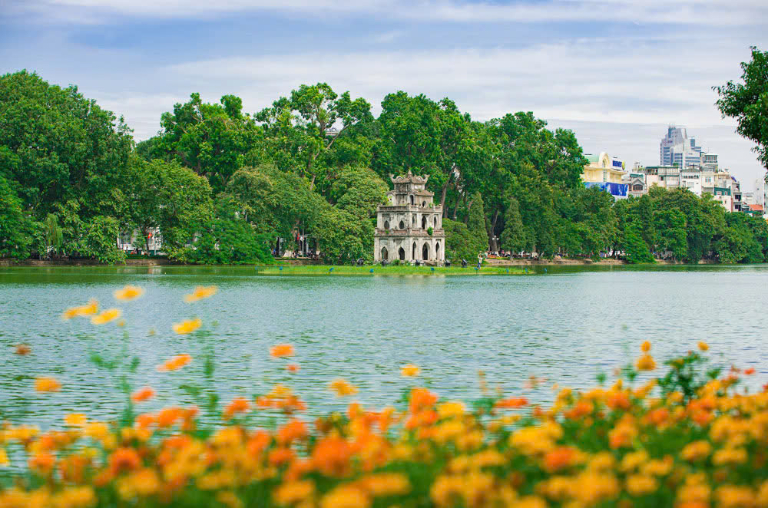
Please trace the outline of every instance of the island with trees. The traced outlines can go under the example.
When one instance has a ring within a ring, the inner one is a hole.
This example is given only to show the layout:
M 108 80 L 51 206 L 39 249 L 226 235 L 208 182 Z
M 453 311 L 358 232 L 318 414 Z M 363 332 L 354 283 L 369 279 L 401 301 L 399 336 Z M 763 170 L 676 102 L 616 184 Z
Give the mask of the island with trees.
M 134 233 L 140 244 L 161 231 L 163 250 L 172 262 L 199 264 L 268 264 L 285 249 L 293 250 L 309 239 L 324 264 L 349 264 L 372 261 L 376 208 L 386 201 L 390 175 L 415 174 L 428 176 L 428 188 L 443 211 L 442 223 L 446 236 L 446 260 L 474 259 L 485 251 L 535 252 L 543 258 L 597 259 L 613 252 L 629 263 L 649 263 L 662 256 L 676 262 L 761 263 L 768 254 L 768 225 L 762 218 L 727 212 L 708 196 L 700 198 L 687 191 L 652 188 L 646 196 L 615 201 L 610 194 L 583 185 L 580 176 L 587 161 L 573 131 L 550 128 L 531 112 L 510 113 L 488 121 L 477 121 L 447 98 L 438 101 L 400 91 L 386 95 L 376 118 L 367 99 L 335 91 L 327 84 L 303 85 L 258 112 L 245 112 L 240 98 L 227 94 L 217 102 L 206 102 L 196 93 L 161 116 L 158 135 L 137 143 L 128 124 L 71 86 L 63 88 L 22 70 L 0 78 L 0 259 L 85 259 L 103 263 L 121 263 L 127 258 L 116 239 Z M 768 130 L 768 54 L 753 48 L 752 60 L 743 64 L 742 82 L 716 87 L 720 112 L 738 121 L 738 132 L 756 143 L 759 160 L 768 166 L 765 134 Z

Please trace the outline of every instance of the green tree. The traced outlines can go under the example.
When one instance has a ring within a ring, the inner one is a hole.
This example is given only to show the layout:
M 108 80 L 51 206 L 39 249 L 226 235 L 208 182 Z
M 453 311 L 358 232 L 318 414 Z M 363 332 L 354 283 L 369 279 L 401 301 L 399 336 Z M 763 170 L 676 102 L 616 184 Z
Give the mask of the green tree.
M 468 182 L 467 176 L 479 162 L 476 134 L 469 116 L 460 112 L 453 101 L 446 98 L 436 103 L 422 94 L 411 98 L 406 92 L 401 91 L 386 96 L 382 103 L 382 112 L 378 119 L 380 134 L 374 157 L 374 168 L 381 176 L 411 172 L 429 175 L 428 187 L 437 193 L 444 217 L 448 214 L 445 205 L 449 186 L 460 187 Z
M 526 237 L 526 231 L 523 224 L 518 201 L 514 198 L 510 198 L 504 216 L 504 229 L 501 236 L 501 248 L 513 252 L 519 252 L 525 250 L 528 245 Z
M 0 175 L 0 257 L 6 257 L 22 259 L 29 257 L 32 241 L 33 223 L 23 212 L 21 202 L 4 177 Z
M 489 241 L 486 223 L 486 218 L 483 205 L 482 195 L 478 192 L 472 196 L 467 226 L 470 233 L 475 243 L 475 251 L 483 252 L 489 249 Z
M 623 244 L 623 249 L 625 253 L 626 261 L 631 264 L 646 263 L 654 263 L 654 259 L 647 245 L 641 236 L 641 230 L 639 226 L 631 222 L 624 231 Z
M 197 226 L 197 234 L 192 246 L 176 249 L 171 253 L 171 257 L 180 261 L 201 264 L 266 264 L 272 262 L 269 245 L 269 240 L 266 235 L 258 234 L 250 224 L 238 216 L 238 204 L 228 197 L 224 197 L 218 201 L 214 218 Z
M 229 94 L 222 97 L 219 104 L 204 103 L 198 93 L 193 93 L 187 103 L 174 105 L 173 112 L 162 113 L 161 122 L 162 130 L 154 146 L 142 147 L 141 153 L 156 155 L 163 153 L 208 179 L 214 193 L 222 192 L 233 174 L 242 167 L 259 162 L 264 159 L 262 137 L 262 130 L 250 116 L 242 112 L 242 99 Z
M 125 215 L 127 230 L 139 229 L 143 239 L 147 239 L 151 229 L 159 228 L 162 233 L 163 248 L 166 252 L 181 248 L 194 238 L 195 228 L 201 224 L 205 224 L 213 218 L 213 207 L 211 195 L 211 189 L 207 180 L 175 162 L 167 162 L 157 159 L 146 162 L 135 156 L 128 167 L 126 191 L 128 204 Z
M 244 168 L 235 173 L 227 187 L 227 194 L 237 202 L 241 217 L 254 226 L 256 232 L 269 235 L 273 240 L 278 237 L 292 238 L 297 227 L 315 222 L 318 215 L 327 211 L 331 206 L 318 194 L 310 189 L 310 184 L 298 174 L 283 172 L 270 163 L 253 168 Z
M 662 209 L 656 210 L 653 214 L 654 228 L 657 233 L 655 244 L 657 252 L 663 252 L 667 251 L 671 253 L 673 259 L 678 260 L 684 259 L 688 250 L 686 228 L 686 217 L 680 210 L 674 209 Z
M 347 264 L 352 263 L 361 258 L 368 261 L 372 260 L 374 226 L 369 220 L 364 220 L 343 209 L 332 207 L 317 215 L 310 225 L 311 231 L 319 240 L 320 253 L 324 261 L 333 264 Z
M 729 80 L 725 85 L 713 87 L 720 97 L 715 103 L 723 116 L 735 118 L 738 124 L 737 133 L 757 144 L 754 149 L 763 165 L 768 169 L 768 52 L 762 52 L 755 47 L 751 47 L 751 61 L 741 63 L 742 73 L 740 84 Z
M 127 161 L 132 143 L 129 128 L 110 112 L 102 109 L 94 101 L 86 98 L 73 86 L 67 88 L 51 85 L 36 75 L 22 72 L 0 76 L 0 174 L 10 181 L 21 202 L 21 206 L 42 221 L 59 204 L 74 199 L 81 200 L 80 214 L 86 219 L 111 212 L 112 200 L 112 189 L 120 185 L 120 175 Z
M 450 261 L 455 265 L 459 264 L 461 260 L 466 260 L 472 264 L 480 251 L 477 250 L 477 242 L 463 222 L 454 221 L 446 218 L 442 222 L 444 231 L 446 235 L 446 260 Z
M 348 212 L 362 220 L 374 217 L 378 206 L 387 202 L 387 196 L 388 186 L 375 172 L 368 168 L 358 167 L 347 167 L 342 169 L 338 178 L 332 185 L 329 197 L 335 206 Z
M 325 183 L 329 167 L 329 160 L 333 159 L 332 148 L 338 143 L 348 150 L 352 147 L 343 142 L 339 143 L 357 124 L 371 121 L 370 104 L 363 98 L 352 99 L 349 91 L 339 95 L 326 83 L 319 83 L 315 85 L 301 85 L 297 90 L 293 90 L 289 98 L 283 97 L 273 102 L 272 106 L 257 113 L 254 117 L 261 123 L 266 135 L 266 145 L 272 161 L 282 170 L 293 171 L 308 179 L 310 189 L 314 189 L 319 178 Z

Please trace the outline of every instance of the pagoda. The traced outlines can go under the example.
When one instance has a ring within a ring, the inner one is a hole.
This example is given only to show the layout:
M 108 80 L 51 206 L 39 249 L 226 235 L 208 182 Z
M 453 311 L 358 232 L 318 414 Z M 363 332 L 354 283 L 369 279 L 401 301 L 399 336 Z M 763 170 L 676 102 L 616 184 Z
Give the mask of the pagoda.
M 415 176 L 409 171 L 407 175 L 396 177 L 389 175 L 395 188 L 387 193 L 388 203 L 377 208 L 377 223 L 374 244 L 374 261 L 378 263 L 399 260 L 403 262 L 414 263 L 419 262 L 430 265 L 443 265 L 445 261 L 445 233 L 442 226 L 442 206 L 436 206 L 433 201 L 434 194 L 425 188 L 429 176 Z

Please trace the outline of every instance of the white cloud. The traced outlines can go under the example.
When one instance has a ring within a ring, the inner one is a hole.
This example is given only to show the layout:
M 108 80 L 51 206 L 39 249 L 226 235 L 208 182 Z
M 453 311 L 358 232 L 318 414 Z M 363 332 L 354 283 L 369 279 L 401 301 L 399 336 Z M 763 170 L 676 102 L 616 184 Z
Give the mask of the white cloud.
M 424 93 L 436 100 L 448 96 L 476 119 L 485 120 L 518 110 L 533 111 L 539 117 L 552 120 L 551 125 L 573 128 L 585 148 L 591 151 L 605 150 L 629 160 L 652 164 L 658 161 L 658 143 L 668 123 L 687 125 L 711 150 L 720 152 L 722 164 L 734 169 L 736 175 L 750 181 L 763 172 L 750 150 L 751 145 L 734 134 L 731 121 L 722 120 L 714 105 L 716 97 L 710 86 L 739 75 L 738 62 L 748 58 L 748 47 L 702 39 L 676 48 L 676 58 L 665 58 L 666 52 L 655 43 L 609 41 L 596 45 L 589 42 L 548 44 L 518 49 L 464 49 L 448 51 L 382 51 L 328 54 L 266 55 L 255 57 L 235 57 L 185 63 L 171 66 L 164 71 L 180 82 L 195 82 L 207 101 L 214 101 L 226 93 L 240 94 L 248 111 L 256 111 L 302 83 L 327 82 L 338 91 L 350 90 L 353 96 L 362 96 L 372 102 L 376 113 L 383 95 L 402 89 L 412 94 Z
M 11 4 L 12 12 L 30 12 L 42 18 L 51 17 L 77 22 L 92 23 L 123 15 L 157 18 L 199 18 L 214 15 L 267 11 L 295 13 L 308 16 L 327 15 L 363 15 L 400 19 L 462 23 L 482 22 L 487 23 L 579 21 L 654 23 L 669 23 L 691 25 L 735 26 L 764 24 L 768 18 L 768 5 L 761 0 L 676 0 L 672 2 L 665 0 L 578 0 L 518 1 L 505 3 L 475 2 L 463 0 L 174 0 L 18 0 Z

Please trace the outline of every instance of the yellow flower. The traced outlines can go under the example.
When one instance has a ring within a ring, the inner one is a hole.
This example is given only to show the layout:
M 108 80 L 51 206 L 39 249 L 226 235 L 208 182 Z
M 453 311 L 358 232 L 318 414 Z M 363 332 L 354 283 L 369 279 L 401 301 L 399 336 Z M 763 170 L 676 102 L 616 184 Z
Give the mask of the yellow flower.
M 78 486 L 74 487 L 68 487 L 55 495 L 53 505 L 57 508 L 88 508 L 97 504 L 97 497 L 92 487 L 88 486 Z
M 41 392 L 48 392 L 59 391 L 61 388 L 61 383 L 54 378 L 50 377 L 41 377 L 36 379 L 35 383 L 35 387 L 36 391 Z
M 709 348 L 708 344 L 706 342 L 700 341 L 698 344 L 698 348 L 702 351 L 707 351 Z
M 218 289 L 216 286 L 197 286 L 193 292 L 184 296 L 184 301 L 188 303 L 192 303 L 205 298 L 208 298 L 216 294 Z
M 228 508 L 242 508 L 244 505 L 243 501 L 232 491 L 220 491 L 216 497 L 217 501 Z
M 113 295 L 115 299 L 125 301 L 130 301 L 136 299 L 144 294 L 144 289 L 142 288 L 130 285 L 126 285 L 125 287 L 119 290 L 114 291 Z
M 656 491 L 658 487 L 658 483 L 656 479 L 651 476 L 635 474 L 630 476 L 626 480 L 626 486 L 629 493 L 634 496 L 641 496 Z
M 321 502 L 321 508 L 365 508 L 369 507 L 371 503 L 369 497 L 360 489 L 353 486 L 343 485 L 333 489 L 327 494 L 323 498 Z
M 0 466 L 6 466 L 10 465 L 10 461 L 6 451 L 5 448 L 0 448 Z
M 448 402 L 440 404 L 437 408 L 438 414 L 441 418 L 448 418 L 457 417 L 463 415 L 465 411 L 465 405 L 461 402 Z
M 99 325 L 107 323 L 119 318 L 122 314 L 121 310 L 113 308 L 101 312 L 101 313 L 92 317 L 91 320 L 92 324 Z
M 680 455 L 684 460 L 693 462 L 703 460 L 710 455 L 712 448 L 708 441 L 700 440 L 687 444 L 681 451 Z
M 715 496 L 720 507 L 725 508 L 748 507 L 754 506 L 755 501 L 755 497 L 751 488 L 747 486 L 727 485 L 722 485 L 716 489 Z
M 641 351 L 645 353 L 647 353 L 650 351 L 651 347 L 651 343 L 648 341 L 644 341 L 641 345 Z
M 407 476 L 401 473 L 388 473 L 384 472 L 370 475 L 363 478 L 357 484 L 374 497 L 378 497 L 402 495 L 408 494 L 411 488 L 409 480 Z
M 69 308 L 64 312 L 62 317 L 65 319 L 70 319 L 76 317 L 84 317 L 98 313 L 98 302 L 92 298 L 87 305 Z
M 401 368 L 401 375 L 405 377 L 411 377 L 418 376 L 420 372 L 420 368 L 417 366 L 412 364 L 408 364 Z
M 724 448 L 715 452 L 712 458 L 712 463 L 717 466 L 729 464 L 744 464 L 747 460 L 747 453 L 745 449 L 741 448 Z
M 64 420 L 66 425 L 73 426 L 84 426 L 87 421 L 86 415 L 77 413 L 73 413 L 65 416 Z
M 358 392 L 358 388 L 353 385 L 347 381 L 341 378 L 337 378 L 329 384 L 331 390 L 335 392 L 338 397 L 352 395 Z
M 653 357 L 647 354 L 643 354 L 637 361 L 636 366 L 637 370 L 642 371 L 651 371 L 655 369 L 656 365 Z
M 536 496 L 526 496 L 519 499 L 514 505 L 517 508 L 547 508 L 547 504 L 545 500 L 540 497 Z
M 193 332 L 202 326 L 202 322 L 200 318 L 197 318 L 192 320 L 186 320 L 180 323 L 173 324 L 173 330 L 178 334 L 188 334 Z
M 144 468 L 132 473 L 126 477 L 122 478 L 118 484 L 117 488 L 120 495 L 123 499 L 131 499 L 137 497 L 145 497 L 150 496 L 158 492 L 161 486 L 161 483 L 155 470 L 150 468 Z
M 281 485 L 274 491 L 273 496 L 277 504 L 282 505 L 291 505 L 302 501 L 313 495 L 315 489 L 313 480 L 304 480 L 302 481 L 292 481 L 284 483 Z

